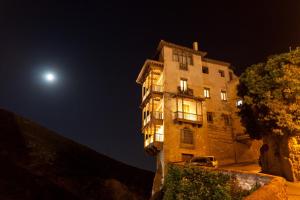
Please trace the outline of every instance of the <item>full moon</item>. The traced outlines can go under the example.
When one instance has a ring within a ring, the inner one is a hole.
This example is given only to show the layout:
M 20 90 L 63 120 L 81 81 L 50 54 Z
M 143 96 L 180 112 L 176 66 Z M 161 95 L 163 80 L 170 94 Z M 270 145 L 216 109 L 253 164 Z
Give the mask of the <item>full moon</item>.
M 50 73 L 46 73 L 44 77 L 47 82 L 54 82 L 56 78 L 55 75 L 56 74 Z

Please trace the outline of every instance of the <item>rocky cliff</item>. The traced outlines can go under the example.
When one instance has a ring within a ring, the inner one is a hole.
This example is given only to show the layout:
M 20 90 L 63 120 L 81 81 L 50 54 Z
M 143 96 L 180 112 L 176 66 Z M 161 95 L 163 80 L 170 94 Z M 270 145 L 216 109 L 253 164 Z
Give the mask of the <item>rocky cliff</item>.
M 77 199 L 86 199 L 90 200 L 103 199 L 149 199 L 154 174 L 151 172 L 132 167 L 100 154 L 82 145 L 78 144 L 55 133 L 35 123 L 21 117 L 13 113 L 0 109 L 0 200 L 15 200 L 19 199 L 26 200 L 32 199 L 43 200 L 62 199 L 66 200 Z

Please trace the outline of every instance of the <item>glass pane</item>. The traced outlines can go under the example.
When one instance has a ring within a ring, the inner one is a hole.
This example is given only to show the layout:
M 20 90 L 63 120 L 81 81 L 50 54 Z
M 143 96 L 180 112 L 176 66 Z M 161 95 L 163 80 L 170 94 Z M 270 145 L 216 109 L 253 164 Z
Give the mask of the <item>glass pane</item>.
M 183 104 L 183 112 L 188 113 L 189 113 L 190 109 L 189 110 L 189 105 L 185 104 Z

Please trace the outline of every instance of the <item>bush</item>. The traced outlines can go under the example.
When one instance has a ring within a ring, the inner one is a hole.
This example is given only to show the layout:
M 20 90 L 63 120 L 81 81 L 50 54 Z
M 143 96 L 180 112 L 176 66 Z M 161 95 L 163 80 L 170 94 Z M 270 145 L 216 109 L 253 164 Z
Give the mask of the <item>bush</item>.
M 209 171 L 199 168 L 192 167 L 186 166 L 181 167 L 173 165 L 168 165 L 168 173 L 166 177 L 164 188 L 163 190 L 164 192 L 163 200 L 239 200 L 248 195 L 253 191 L 245 191 L 238 187 L 235 177 L 233 176 L 213 171 Z

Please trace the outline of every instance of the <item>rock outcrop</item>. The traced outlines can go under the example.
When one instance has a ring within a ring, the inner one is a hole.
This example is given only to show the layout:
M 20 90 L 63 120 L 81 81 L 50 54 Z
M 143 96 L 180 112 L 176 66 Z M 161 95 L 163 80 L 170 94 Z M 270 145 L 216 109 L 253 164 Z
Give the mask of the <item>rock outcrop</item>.
M 87 199 L 91 200 L 102 199 L 130 199 L 134 200 L 149 199 L 151 195 L 151 190 L 154 173 L 133 167 L 127 165 L 100 154 L 82 145 L 78 144 L 55 133 L 35 123 L 21 117 L 13 113 L 0 109 L 0 199 L 4 199 L 15 200 L 19 199 L 26 200 L 43 200 L 62 199 L 66 200 Z

